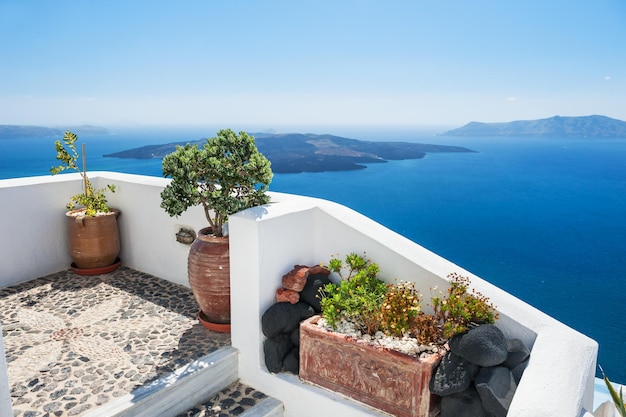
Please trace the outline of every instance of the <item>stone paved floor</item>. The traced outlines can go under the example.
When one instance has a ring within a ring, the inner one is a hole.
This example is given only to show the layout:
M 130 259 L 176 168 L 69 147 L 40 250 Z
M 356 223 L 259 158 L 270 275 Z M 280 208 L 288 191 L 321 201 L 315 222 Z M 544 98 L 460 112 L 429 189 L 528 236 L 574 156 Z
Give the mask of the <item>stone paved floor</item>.
M 230 335 L 210 332 L 203 328 L 196 319 L 197 306 L 190 289 L 141 272 L 122 267 L 112 273 L 87 277 L 76 275 L 70 269 L 0 290 L 0 320 L 2 324 L 14 417 L 79 416 L 111 400 L 129 393 L 140 386 L 160 377 L 219 348 L 230 344 Z M 209 401 L 181 415 L 192 417 L 237 415 L 264 395 L 237 382 Z

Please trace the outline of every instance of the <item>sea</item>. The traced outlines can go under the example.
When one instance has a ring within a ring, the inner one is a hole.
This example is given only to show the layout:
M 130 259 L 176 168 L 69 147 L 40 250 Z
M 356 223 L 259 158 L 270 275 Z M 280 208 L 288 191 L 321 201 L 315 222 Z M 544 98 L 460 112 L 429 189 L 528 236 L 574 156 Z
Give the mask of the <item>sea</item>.
M 393 161 L 367 165 L 366 169 L 353 171 L 287 174 L 275 174 L 269 190 L 324 198 L 350 207 L 490 282 L 599 342 L 599 362 L 612 380 L 626 384 L 626 183 L 626 139 L 495 137 L 444 137 L 426 129 L 386 127 L 335 127 L 300 130 L 295 126 L 289 132 L 332 134 L 362 140 L 401 141 L 461 146 L 473 149 L 476 153 L 432 153 L 421 159 Z M 86 144 L 88 169 L 161 176 L 161 161 L 103 158 L 104 154 L 151 144 L 191 141 L 215 135 L 218 128 L 210 127 L 110 128 L 111 135 L 79 136 L 79 141 Z M 21 138 L 0 140 L 0 179 L 49 174 L 49 170 L 56 162 L 53 142 L 56 138 Z

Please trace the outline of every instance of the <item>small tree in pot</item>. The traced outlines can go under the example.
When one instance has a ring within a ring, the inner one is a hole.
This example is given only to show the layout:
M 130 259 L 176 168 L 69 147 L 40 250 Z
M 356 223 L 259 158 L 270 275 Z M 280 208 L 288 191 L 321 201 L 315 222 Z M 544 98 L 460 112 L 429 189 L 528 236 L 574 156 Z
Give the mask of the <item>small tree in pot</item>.
M 84 192 L 72 196 L 66 207 L 70 211 L 66 212 L 69 255 L 73 261 L 72 266 L 75 272 L 84 275 L 98 274 L 115 269 L 119 264 L 120 241 L 117 221 L 120 211 L 108 208 L 105 191 L 115 192 L 115 185 L 108 185 L 104 188 L 96 190 L 87 176 L 84 143 L 82 150 L 82 171 L 78 164 L 80 156 L 76 148 L 77 135 L 67 130 L 64 135 L 62 143 L 60 139 L 55 142 L 56 158 L 61 164 L 50 169 L 51 174 L 55 175 L 67 170 L 77 171 L 82 176 Z M 76 205 L 83 206 L 76 209 Z
M 237 134 L 228 128 L 218 132 L 216 137 L 207 139 L 202 149 L 195 145 L 178 146 L 175 151 L 164 157 L 162 165 L 163 176 L 172 177 L 172 181 L 161 193 L 162 200 L 161 207 L 171 216 L 177 217 L 189 208 L 201 204 L 213 235 L 223 237 L 223 227 L 229 215 L 248 208 L 268 203 L 269 197 L 266 192 L 273 176 L 269 160 L 258 151 L 253 137 L 244 132 Z
M 229 215 L 248 208 L 268 203 L 269 197 L 266 192 L 273 176 L 270 161 L 258 151 L 253 137 L 244 132 L 237 134 L 229 128 L 218 132 L 215 138 L 208 138 L 202 149 L 195 145 L 178 146 L 176 150 L 163 158 L 162 171 L 164 176 L 173 178 L 171 182 L 161 193 L 162 202 L 161 207 L 171 216 L 177 217 L 192 206 L 202 205 L 209 227 L 201 230 L 190 251 L 188 262 L 188 271 L 191 287 L 201 308 L 200 317 L 208 319 L 208 322 L 224 325 L 212 328 L 228 332 L 230 320 L 230 290 L 228 241 L 224 233 L 224 227 Z

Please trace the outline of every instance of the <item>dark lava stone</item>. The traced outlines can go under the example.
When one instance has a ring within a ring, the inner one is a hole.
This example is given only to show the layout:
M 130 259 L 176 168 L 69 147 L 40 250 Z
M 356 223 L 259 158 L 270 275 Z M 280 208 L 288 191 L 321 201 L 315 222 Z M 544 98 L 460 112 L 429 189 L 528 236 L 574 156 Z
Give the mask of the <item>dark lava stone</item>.
M 483 406 L 487 412 L 495 417 L 505 417 L 507 413 L 517 387 L 510 370 L 502 365 L 497 367 L 484 368 L 479 372 L 475 379 L 475 386 L 481 399 Z
M 317 313 L 321 312 L 320 300 L 319 295 L 319 289 L 325 286 L 327 284 L 332 282 L 327 275 L 321 274 L 308 275 L 307 281 L 304 288 L 300 293 L 300 300 L 308 304 L 313 307 L 314 311 Z
M 469 388 L 475 376 L 479 370 L 478 366 L 449 351 L 441 360 L 430 382 L 430 388 L 431 392 L 437 395 L 444 396 L 464 391 Z
M 265 340 L 264 345 L 265 364 L 268 370 L 273 373 L 277 373 L 283 371 L 283 362 L 288 353 L 295 347 L 291 342 L 288 335 L 284 334 L 279 334 L 279 335 Z
M 440 417 L 486 417 L 485 411 L 482 406 L 481 399 L 476 389 L 473 386 L 464 391 L 447 396 L 441 397 L 440 408 Z
M 507 341 L 502 331 L 492 324 L 485 324 L 471 329 L 464 333 L 453 336 L 449 341 L 450 350 L 454 353 L 473 363 L 482 367 L 492 367 L 503 363 L 507 358 Z
M 269 307 L 263 315 L 261 320 L 262 322 L 262 330 L 265 336 L 269 338 L 276 336 L 281 333 L 290 333 L 299 325 L 301 321 L 314 315 L 315 312 L 311 306 L 303 302 L 294 304 L 286 303 L 276 303 Z
M 530 353 L 529 349 L 525 346 L 521 340 L 517 339 L 508 339 L 507 342 L 507 358 L 502 365 L 507 367 L 510 369 L 514 369 L 518 365 L 523 362 L 529 357 Z

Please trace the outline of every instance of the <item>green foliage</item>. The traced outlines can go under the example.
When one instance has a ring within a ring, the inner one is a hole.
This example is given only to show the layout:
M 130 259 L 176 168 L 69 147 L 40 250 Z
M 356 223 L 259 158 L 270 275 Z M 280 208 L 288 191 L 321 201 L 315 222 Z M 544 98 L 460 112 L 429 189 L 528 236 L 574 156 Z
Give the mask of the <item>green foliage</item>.
M 339 322 L 344 319 L 356 324 L 363 333 L 373 334 L 379 330 L 390 336 L 401 337 L 406 334 L 416 338 L 422 344 L 440 344 L 455 334 L 467 331 L 470 326 L 496 322 L 498 315 L 494 307 L 485 296 L 474 290 L 468 292 L 470 280 L 455 273 L 449 274 L 450 286 L 446 293 L 430 298 L 435 314 L 424 314 L 421 310 L 421 295 L 415 287 L 415 283 L 402 281 L 387 285 L 377 278 L 379 266 L 359 254 L 351 253 L 342 261 L 333 257 L 326 268 L 339 274 L 341 278 L 339 284 L 330 283 L 320 291 L 322 315 L 330 326 L 336 330 Z
M 383 281 L 377 278 L 379 268 L 377 264 L 373 263 L 361 256 L 353 253 L 346 256 L 345 264 L 333 258 L 329 263 L 329 270 L 340 273 L 342 278 L 339 284 L 329 283 L 321 291 L 321 302 L 322 315 L 330 326 L 336 329 L 338 323 L 342 318 L 350 320 L 361 327 L 362 332 L 373 334 L 378 330 L 381 318 L 381 308 L 387 288 Z M 344 278 L 341 274 L 344 269 L 348 269 L 348 276 Z
M 453 273 L 447 276 L 450 280 L 450 286 L 445 295 L 431 298 L 432 305 L 436 315 L 443 327 L 442 331 L 445 338 L 450 338 L 455 334 L 462 333 L 468 330 L 470 325 L 475 324 L 480 324 L 493 323 L 497 320 L 498 316 L 493 305 L 489 303 L 489 299 L 480 293 L 472 290 L 471 294 L 467 292 L 470 282 L 469 278 Z
M 623 394 L 621 386 L 620 388 L 619 395 L 613 386 L 611 382 L 604 372 L 604 370 L 600 366 L 601 373 L 602 371 L 604 381 L 607 387 L 614 404 L 619 413 L 621 417 L 626 417 L 626 406 L 624 402 Z
M 175 151 L 164 157 L 162 165 L 163 176 L 172 178 L 171 182 L 161 193 L 162 202 L 161 207 L 171 216 L 179 216 L 190 207 L 202 204 L 205 215 L 215 235 L 222 236 L 222 225 L 227 221 L 229 215 L 247 208 L 268 203 L 269 197 L 266 192 L 273 176 L 270 161 L 258 151 L 253 137 L 244 132 L 237 134 L 229 129 L 218 131 L 216 138 L 208 138 L 202 149 L 195 145 L 178 146 Z
M 92 184 L 89 180 L 86 173 L 79 168 L 78 163 L 80 156 L 77 151 L 76 146 L 77 136 L 70 131 L 66 131 L 63 138 L 63 144 L 59 139 L 55 143 L 55 148 L 57 153 L 56 159 L 60 161 L 61 165 L 51 168 L 50 172 L 54 175 L 58 174 L 66 170 L 74 170 L 79 173 L 83 179 L 84 187 L 84 193 L 80 193 L 71 197 L 70 201 L 66 206 L 68 210 L 73 210 L 77 205 L 86 207 L 85 215 L 89 216 L 95 216 L 100 213 L 108 213 L 110 209 L 107 204 L 107 200 L 104 193 L 107 191 L 115 192 L 115 186 L 110 184 L 106 187 L 98 190 L 94 189 Z
M 389 285 L 383 302 L 381 308 L 381 320 L 380 327 L 383 332 L 392 336 L 401 337 L 410 330 L 411 324 L 420 311 L 421 307 L 421 300 L 413 282 L 401 282 L 391 285 Z

